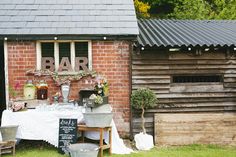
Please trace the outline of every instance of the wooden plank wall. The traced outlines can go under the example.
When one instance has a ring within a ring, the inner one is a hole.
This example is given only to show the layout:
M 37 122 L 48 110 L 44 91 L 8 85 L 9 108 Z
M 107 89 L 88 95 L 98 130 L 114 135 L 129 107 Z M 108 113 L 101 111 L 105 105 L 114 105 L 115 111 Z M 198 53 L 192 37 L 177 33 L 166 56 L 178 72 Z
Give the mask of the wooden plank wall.
M 157 145 L 178 145 L 199 144 L 209 144 L 228 145 L 232 145 L 236 146 L 236 114 L 227 112 L 225 113 L 170 113 L 161 113 L 155 114 L 155 140 Z
M 152 49 L 147 49 L 138 54 L 135 51 L 132 56 L 132 90 L 135 90 L 140 87 L 148 87 L 156 93 L 159 100 L 159 104 L 165 108 L 148 109 L 145 115 L 147 122 L 146 124 L 147 132 L 153 135 L 154 133 L 154 126 L 153 122 L 155 113 L 164 112 L 209 112 L 236 111 L 236 59 L 233 54 L 232 56 L 228 55 L 224 52 L 205 52 L 200 55 L 195 55 L 195 53 L 189 52 L 175 52 L 163 51 Z M 223 82 L 217 83 L 172 83 L 172 75 L 188 75 L 195 74 L 206 75 L 213 74 L 222 75 L 223 79 Z M 140 132 L 140 111 L 132 109 L 132 128 L 133 134 Z

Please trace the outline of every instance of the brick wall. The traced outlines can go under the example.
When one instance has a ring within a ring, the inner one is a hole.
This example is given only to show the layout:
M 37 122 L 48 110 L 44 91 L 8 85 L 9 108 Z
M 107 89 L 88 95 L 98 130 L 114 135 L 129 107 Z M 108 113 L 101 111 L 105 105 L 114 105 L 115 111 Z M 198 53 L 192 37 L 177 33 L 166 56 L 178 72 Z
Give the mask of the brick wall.
M 129 44 L 126 42 L 105 42 L 97 41 L 93 43 L 93 69 L 105 75 L 108 79 L 110 86 L 110 92 L 109 101 L 112 105 L 114 114 L 115 112 L 114 118 L 116 125 L 121 134 L 124 135 L 129 131 L 129 118 L 130 120 L 129 114 L 130 110 L 129 105 L 129 98 L 130 92 L 129 85 L 130 87 L 129 80 L 129 61 L 130 57 L 129 48 Z
M 130 57 L 129 42 L 119 41 L 92 41 L 92 51 L 93 69 L 107 78 L 109 83 L 109 103 L 112 104 L 114 115 L 114 119 L 120 135 L 125 136 L 129 134 L 129 122 L 130 117 L 129 98 L 130 93 L 129 74 L 129 63 Z M 38 80 L 42 79 L 46 80 L 49 86 L 49 92 L 48 96 L 50 97 L 58 91 L 59 89 L 54 82 L 50 77 L 42 77 L 26 76 L 26 71 L 30 69 L 35 69 L 36 65 L 36 43 L 33 41 L 8 41 L 8 48 L 9 72 L 9 84 L 13 87 L 16 83 L 20 83 L 20 87 L 19 91 L 22 97 L 23 90 L 23 86 L 26 80 L 30 79 L 33 80 Z M 85 78 L 84 78 L 77 82 L 72 82 L 71 86 L 70 99 L 78 99 L 78 92 L 80 89 L 92 87 L 86 83 Z
M 25 42 L 19 42 L 15 41 L 13 42 L 8 42 L 7 46 L 8 52 L 8 69 L 9 81 L 9 85 L 13 87 L 18 83 L 20 84 L 20 86 L 18 91 L 21 95 L 20 96 L 21 98 L 22 94 L 23 87 L 22 87 L 26 80 L 30 79 L 34 79 L 33 78 L 32 76 L 26 76 L 25 73 L 27 69 L 34 69 L 36 64 L 36 59 L 35 61 L 36 55 L 36 49 L 35 44 L 36 43 L 27 41 Z

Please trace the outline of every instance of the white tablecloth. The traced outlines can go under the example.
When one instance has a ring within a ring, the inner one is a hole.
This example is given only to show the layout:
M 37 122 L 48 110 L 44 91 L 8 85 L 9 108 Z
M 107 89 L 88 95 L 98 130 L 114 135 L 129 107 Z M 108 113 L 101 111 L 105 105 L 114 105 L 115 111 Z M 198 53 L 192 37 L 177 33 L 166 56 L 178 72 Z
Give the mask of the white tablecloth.
M 41 111 L 33 109 L 31 109 L 31 110 L 19 112 L 14 112 L 7 110 L 4 111 L 2 115 L 2 126 L 13 125 L 19 125 L 17 133 L 16 138 L 22 139 L 35 140 L 43 140 L 55 146 L 56 147 L 58 147 L 59 120 L 61 118 L 73 118 L 78 119 L 78 122 L 82 120 L 83 119 L 83 115 L 81 109 L 65 111 Z M 112 140 L 113 138 L 112 145 L 112 153 L 119 154 L 128 154 L 133 151 L 124 145 L 123 141 L 119 136 L 114 122 L 112 120 Z M 94 139 L 99 139 L 99 135 L 95 133 L 88 133 L 87 136 Z M 105 135 L 105 142 L 108 142 L 109 139 L 107 135 Z

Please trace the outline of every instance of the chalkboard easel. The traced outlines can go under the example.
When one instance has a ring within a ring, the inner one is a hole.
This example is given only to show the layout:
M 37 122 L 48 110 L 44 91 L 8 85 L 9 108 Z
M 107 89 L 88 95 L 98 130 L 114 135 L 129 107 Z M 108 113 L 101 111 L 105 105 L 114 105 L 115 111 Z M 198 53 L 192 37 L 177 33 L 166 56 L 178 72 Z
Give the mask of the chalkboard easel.
M 59 129 L 58 148 L 58 152 L 62 154 L 69 154 L 68 148 L 67 148 L 69 144 L 77 143 L 77 119 L 59 119 Z

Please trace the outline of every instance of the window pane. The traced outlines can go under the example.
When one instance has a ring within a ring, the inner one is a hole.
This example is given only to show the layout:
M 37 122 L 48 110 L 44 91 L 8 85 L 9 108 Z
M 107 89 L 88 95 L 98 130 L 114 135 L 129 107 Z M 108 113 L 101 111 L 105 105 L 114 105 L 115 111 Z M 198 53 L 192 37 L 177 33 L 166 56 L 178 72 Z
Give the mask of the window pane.
M 76 42 L 75 45 L 75 57 L 87 57 L 88 59 L 88 42 Z
M 54 59 L 54 43 L 41 43 L 41 47 L 42 57 L 53 57 Z
M 42 55 L 41 64 L 41 69 L 43 70 L 47 70 L 45 69 L 52 71 L 56 70 L 55 69 L 54 64 L 54 43 L 50 42 L 46 43 L 41 43 L 41 57 Z
M 173 76 L 173 83 L 196 83 L 209 82 L 207 83 L 216 82 L 214 83 L 218 82 L 222 82 L 222 76 L 220 75 L 212 75 L 204 76 L 206 75 L 200 76 L 202 75 L 197 75 L 195 76 Z
M 59 43 L 59 64 L 61 61 L 62 57 L 68 57 L 69 61 L 70 61 L 71 58 L 69 57 L 71 56 L 70 53 L 70 43 Z

